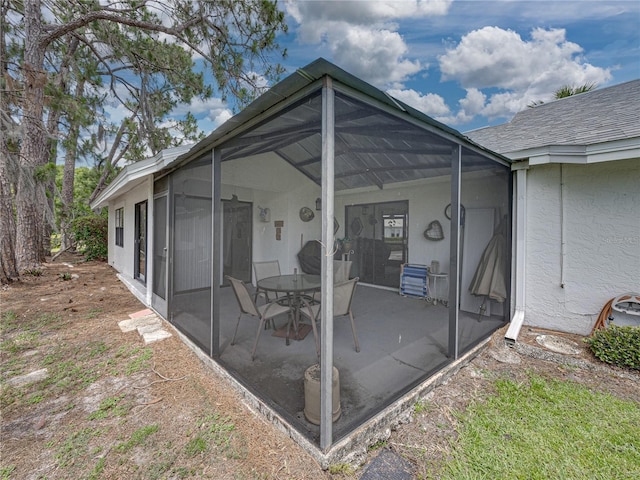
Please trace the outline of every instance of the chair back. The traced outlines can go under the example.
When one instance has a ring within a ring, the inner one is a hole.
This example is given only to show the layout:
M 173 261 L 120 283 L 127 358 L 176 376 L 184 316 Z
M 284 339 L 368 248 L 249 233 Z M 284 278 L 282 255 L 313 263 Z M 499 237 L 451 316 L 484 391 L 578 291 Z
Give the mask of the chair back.
M 245 285 L 243 281 L 239 280 L 227 275 L 225 277 L 230 283 L 232 287 L 237 300 L 241 311 L 247 314 L 257 316 L 259 317 L 259 313 L 254 302 Z
M 270 261 L 253 262 L 253 266 L 255 275 L 256 282 L 264 278 L 282 275 L 281 274 L 280 268 L 278 260 L 274 260 Z
M 352 265 L 352 261 L 340 260 L 333 260 L 333 264 L 334 284 L 340 283 L 349 280 Z
M 347 315 L 351 309 L 351 305 L 359 277 L 334 285 L 333 291 L 334 293 L 333 301 L 334 311 L 334 316 L 338 316 Z

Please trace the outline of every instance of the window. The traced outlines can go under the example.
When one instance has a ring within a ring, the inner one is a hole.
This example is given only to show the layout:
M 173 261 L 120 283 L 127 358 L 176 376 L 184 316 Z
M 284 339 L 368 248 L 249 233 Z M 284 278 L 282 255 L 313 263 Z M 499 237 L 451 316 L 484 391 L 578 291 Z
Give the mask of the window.
M 124 247 L 124 208 L 119 208 L 115 210 L 115 243 L 117 246 Z

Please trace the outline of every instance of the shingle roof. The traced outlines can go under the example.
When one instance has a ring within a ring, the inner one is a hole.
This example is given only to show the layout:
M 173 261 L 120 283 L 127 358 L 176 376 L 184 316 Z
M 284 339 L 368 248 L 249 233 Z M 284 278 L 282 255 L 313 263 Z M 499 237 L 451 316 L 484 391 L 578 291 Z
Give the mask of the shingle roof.
M 631 138 L 640 137 L 640 78 L 629 82 L 568 97 L 532 108 L 528 108 L 516 114 L 510 122 L 492 127 L 488 127 L 464 133 L 473 141 L 498 153 L 505 154 L 527 149 L 556 145 L 589 145 Z

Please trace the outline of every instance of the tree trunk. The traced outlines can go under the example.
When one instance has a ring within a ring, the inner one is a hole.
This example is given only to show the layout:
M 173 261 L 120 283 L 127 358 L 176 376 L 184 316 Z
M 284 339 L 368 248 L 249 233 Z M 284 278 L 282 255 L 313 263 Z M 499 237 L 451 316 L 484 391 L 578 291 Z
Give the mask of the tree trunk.
M 42 34 L 41 5 L 40 0 L 29 0 L 24 2 L 25 41 L 24 64 L 23 133 L 20 155 L 20 164 L 16 194 L 16 211 L 17 215 L 16 236 L 16 257 L 18 272 L 39 269 L 44 259 L 41 253 L 41 241 L 43 233 L 44 221 L 43 213 L 46 203 L 43 184 L 36 180 L 35 174 L 38 167 L 46 164 L 48 160 L 47 145 L 47 134 L 43 120 L 44 93 L 47 74 L 43 71 L 44 57 L 46 46 L 41 41 Z
M 7 145 L 7 136 L 3 126 L 0 138 L 0 283 L 4 284 L 8 283 L 14 279 L 18 278 L 14 249 L 16 228 L 13 207 L 13 201 L 11 189 L 9 161 L 10 161 Z
M 16 228 L 14 210 L 12 185 L 15 178 L 15 172 L 16 152 L 9 152 L 12 147 L 17 144 L 18 134 L 18 127 L 9 116 L 0 119 L 0 284 L 6 284 L 18 277 L 14 248 L 15 244 Z M 9 79 L 8 66 L 5 55 L 6 51 L 4 24 L 0 21 L 0 54 L 2 58 L 0 66 L 0 76 Z M 9 99 L 4 90 L 0 90 L 0 112 L 9 112 Z M 1 18 L 5 18 L 5 7 L 3 3 L 0 13 Z
M 62 185 L 62 207 L 59 220 L 60 232 L 60 252 L 71 248 L 70 228 L 71 214 L 74 196 L 74 175 L 77 152 L 77 144 L 79 136 L 79 122 L 70 121 Z M 68 94 L 70 72 L 73 55 L 77 52 L 80 40 L 76 37 L 72 37 L 67 40 L 68 50 L 63 59 L 56 80 L 58 94 L 63 95 Z M 47 130 L 50 135 L 50 161 L 55 165 L 57 161 L 59 136 L 59 124 L 62 111 L 57 109 L 52 109 L 49 113 L 47 120 Z M 47 187 L 51 218 L 47 224 L 48 236 L 46 233 L 43 241 L 49 243 L 49 255 L 52 229 L 55 224 L 55 176 L 49 180 Z M 83 98 L 85 80 L 78 79 L 75 90 L 75 98 Z
M 77 153 L 77 147 L 79 136 L 79 127 L 78 123 L 73 123 L 70 128 L 68 134 L 67 148 L 65 156 L 65 161 L 63 173 L 62 192 L 62 212 L 60 222 L 61 244 L 61 251 L 68 249 L 73 245 L 74 241 L 72 234 L 71 223 L 73 219 L 74 188 L 75 174 L 75 168 Z M 81 96 L 84 89 L 84 82 L 78 82 L 76 89 L 76 96 Z
M 41 241 L 42 249 L 41 254 L 47 256 L 51 256 L 51 237 L 55 227 L 55 208 L 56 186 L 56 172 L 55 167 L 58 151 L 58 123 L 61 115 L 59 111 L 50 111 L 47 119 L 46 130 L 49 134 L 48 143 L 48 148 L 49 162 L 54 168 L 51 170 L 47 170 L 47 177 L 44 181 L 44 185 L 46 198 L 46 207 Z
M 68 249 L 73 246 L 74 242 L 71 225 L 73 220 L 73 213 L 75 169 L 75 164 L 76 160 L 75 153 L 71 154 L 67 151 L 63 173 L 62 200 L 62 212 L 60 224 L 61 244 L 61 250 Z
M 104 168 L 100 178 L 87 203 L 92 203 L 105 188 L 108 177 L 112 170 L 116 165 L 120 158 L 122 158 L 128 147 L 126 147 L 122 150 L 117 158 L 115 158 L 117 150 L 119 147 L 126 128 L 126 122 L 124 119 L 120 125 L 113 142 L 109 153 L 105 161 Z
M 47 179 L 46 184 L 42 186 L 45 190 L 45 209 L 43 219 L 43 225 L 41 241 L 41 256 L 46 257 L 51 255 L 51 237 L 54 231 L 55 220 L 54 219 L 55 214 L 54 213 L 55 205 L 54 207 L 55 191 L 55 179 Z

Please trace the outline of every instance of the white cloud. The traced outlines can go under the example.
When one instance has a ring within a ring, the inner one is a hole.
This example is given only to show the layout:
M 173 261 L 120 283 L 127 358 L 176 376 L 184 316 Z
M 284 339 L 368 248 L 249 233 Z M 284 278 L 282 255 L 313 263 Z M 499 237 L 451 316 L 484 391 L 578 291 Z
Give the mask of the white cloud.
M 317 43 L 324 32 L 324 27 L 334 22 L 355 25 L 367 25 L 378 24 L 404 18 L 420 18 L 428 16 L 446 14 L 453 0 L 387 0 L 365 1 L 310 1 L 290 0 L 286 2 L 286 10 L 299 24 L 298 34 L 304 42 Z
M 110 122 L 116 125 L 120 125 L 123 120 L 131 115 L 131 111 L 125 107 L 120 104 L 115 105 L 117 106 L 111 105 L 104 106 L 104 110 L 106 114 L 109 121 Z
M 418 72 L 423 68 L 419 61 L 411 61 L 403 57 L 408 50 L 406 44 L 398 33 L 387 30 L 373 30 L 363 27 L 349 27 L 346 31 L 344 36 L 329 42 L 333 57 L 338 64 L 343 65 L 353 74 L 374 84 L 380 86 L 395 82 L 402 82 L 409 76 Z
M 130 90 L 121 82 L 117 82 L 114 84 L 115 94 L 107 85 L 97 89 L 99 95 L 104 95 L 104 99 L 103 108 L 109 121 L 118 126 L 123 120 L 131 115 L 131 110 L 122 105 L 122 102 L 131 99 Z
M 225 109 L 216 113 L 215 115 L 208 115 L 207 119 L 210 119 L 213 124 L 212 131 L 216 128 L 221 125 L 234 115 L 232 113 L 229 109 Z
M 524 108 L 533 101 L 541 100 L 548 101 L 556 90 L 564 85 L 582 85 L 588 83 L 602 84 L 611 78 L 611 70 L 590 65 L 581 55 L 582 49 L 578 44 L 567 41 L 565 29 L 532 29 L 530 40 L 523 40 L 518 33 L 496 27 L 486 27 L 467 33 L 458 44 L 439 57 L 440 66 L 443 80 L 455 80 L 468 90 L 467 97 L 460 101 L 461 111 L 459 118 L 481 114 L 491 118 L 508 117 Z M 504 90 L 490 95 L 484 106 L 480 108 L 478 92 L 484 88 L 496 88 Z
M 459 103 L 463 111 L 472 116 L 482 113 L 482 111 L 484 108 L 486 100 L 486 95 L 479 90 L 475 88 L 471 88 L 467 90 L 465 98 L 461 99 Z
M 387 93 L 396 98 L 426 114 L 443 123 L 451 125 L 456 125 L 463 124 L 472 120 L 478 114 L 483 114 L 486 110 L 486 97 L 479 89 L 468 89 L 465 97 L 459 101 L 460 108 L 457 113 L 452 112 L 451 108 L 447 105 L 445 99 L 441 96 L 433 93 L 423 94 L 414 90 L 411 89 L 407 90 L 388 90 Z
M 426 114 L 435 118 L 442 117 L 448 117 L 451 113 L 449 108 L 446 104 L 444 98 L 439 95 L 431 93 L 423 94 L 412 89 L 403 90 L 391 89 L 387 91 L 387 93 L 397 99 L 417 109 Z
M 223 123 L 233 115 L 226 103 L 219 98 L 212 97 L 204 100 L 197 98 L 193 100 L 190 104 L 181 104 L 172 110 L 171 115 L 173 117 L 182 117 L 188 112 L 198 118 L 204 115 L 209 122 L 214 125 L 215 128 Z
M 346 1 L 342 2 L 320 1 L 290 1 L 286 3 L 287 12 L 299 24 L 296 31 L 298 42 L 305 44 L 316 44 L 325 47 L 333 61 L 350 72 L 379 87 L 403 83 L 408 77 L 428 67 L 418 61 L 407 58 L 408 48 L 403 38 L 397 31 L 398 26 L 393 21 L 409 18 L 421 18 L 434 15 L 442 15 L 446 13 L 452 0 L 397 0 L 393 1 Z

